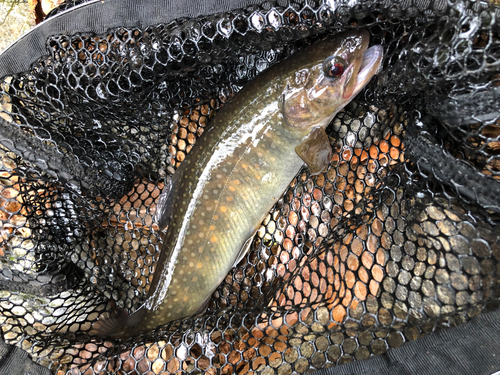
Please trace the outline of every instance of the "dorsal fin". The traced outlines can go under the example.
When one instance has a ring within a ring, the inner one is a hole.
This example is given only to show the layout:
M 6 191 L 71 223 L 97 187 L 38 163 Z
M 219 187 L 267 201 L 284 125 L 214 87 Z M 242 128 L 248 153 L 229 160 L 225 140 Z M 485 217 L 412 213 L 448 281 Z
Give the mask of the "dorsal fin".
M 162 192 L 158 199 L 156 207 L 155 218 L 161 231 L 169 224 L 172 212 L 172 202 L 177 183 L 180 180 L 182 164 L 178 169 L 172 176 L 170 179 L 168 179 Z

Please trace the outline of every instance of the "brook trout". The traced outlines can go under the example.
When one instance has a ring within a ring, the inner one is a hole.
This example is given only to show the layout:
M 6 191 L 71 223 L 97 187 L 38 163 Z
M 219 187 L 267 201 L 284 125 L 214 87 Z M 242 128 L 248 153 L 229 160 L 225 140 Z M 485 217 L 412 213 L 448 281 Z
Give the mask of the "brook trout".
M 161 228 L 168 227 L 161 254 L 145 303 L 129 317 L 124 310 L 117 310 L 109 319 L 102 319 L 94 324 L 91 333 L 111 337 L 128 337 L 154 328 L 162 324 L 194 315 L 202 310 L 215 290 L 230 270 L 244 255 L 262 221 L 306 162 L 314 175 L 326 170 L 332 155 L 330 143 L 324 130 L 338 112 L 353 99 L 377 72 L 382 61 L 383 51 L 381 45 L 368 48 L 369 36 L 368 31 L 358 30 L 330 36 L 308 47 L 264 72 L 240 91 L 229 104 L 222 108 L 211 125 L 176 172 L 160 197 L 157 216 Z

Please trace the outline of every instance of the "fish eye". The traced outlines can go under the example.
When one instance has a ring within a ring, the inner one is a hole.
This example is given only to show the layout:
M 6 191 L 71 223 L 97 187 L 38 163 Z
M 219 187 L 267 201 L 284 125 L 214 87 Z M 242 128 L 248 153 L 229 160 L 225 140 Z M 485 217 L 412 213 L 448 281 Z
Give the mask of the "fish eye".
M 323 70 L 325 75 L 329 77 L 336 78 L 341 77 L 345 71 L 346 63 L 343 59 L 337 56 L 329 56 L 323 63 Z

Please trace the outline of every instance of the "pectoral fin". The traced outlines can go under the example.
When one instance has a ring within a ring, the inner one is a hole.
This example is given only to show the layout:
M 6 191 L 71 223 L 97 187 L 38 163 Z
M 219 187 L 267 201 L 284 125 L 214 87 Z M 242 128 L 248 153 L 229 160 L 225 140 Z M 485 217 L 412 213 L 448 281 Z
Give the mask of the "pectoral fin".
M 107 318 L 101 317 L 98 321 L 94 322 L 91 329 L 88 333 L 91 335 L 94 335 L 102 337 L 121 337 L 124 333 L 124 331 L 127 326 L 128 319 L 128 315 L 127 311 L 117 306 L 114 301 L 110 301 L 111 309 Z
M 312 175 L 316 175 L 326 170 L 330 162 L 332 155 L 332 151 L 328 137 L 323 128 L 315 128 L 308 136 L 304 138 L 303 142 L 295 148 L 297 154 L 309 167 Z

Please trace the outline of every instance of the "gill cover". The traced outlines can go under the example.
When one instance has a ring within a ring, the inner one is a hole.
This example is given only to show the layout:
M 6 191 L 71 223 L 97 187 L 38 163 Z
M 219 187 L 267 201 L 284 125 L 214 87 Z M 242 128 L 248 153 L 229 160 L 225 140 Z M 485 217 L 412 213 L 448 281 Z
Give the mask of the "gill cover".
M 374 46 L 368 49 L 369 35 L 366 30 L 354 30 L 328 37 L 314 45 L 314 50 L 307 49 L 302 54 L 310 60 L 305 65 L 303 60 L 301 68 L 296 70 L 295 77 L 288 79 L 284 88 L 282 107 L 285 126 L 293 131 L 293 128 L 310 129 L 303 141 L 295 150 L 309 167 L 313 176 L 327 169 L 332 152 L 328 138 L 324 130 L 338 112 L 353 99 L 378 71 L 383 58 L 383 51 L 381 46 Z

